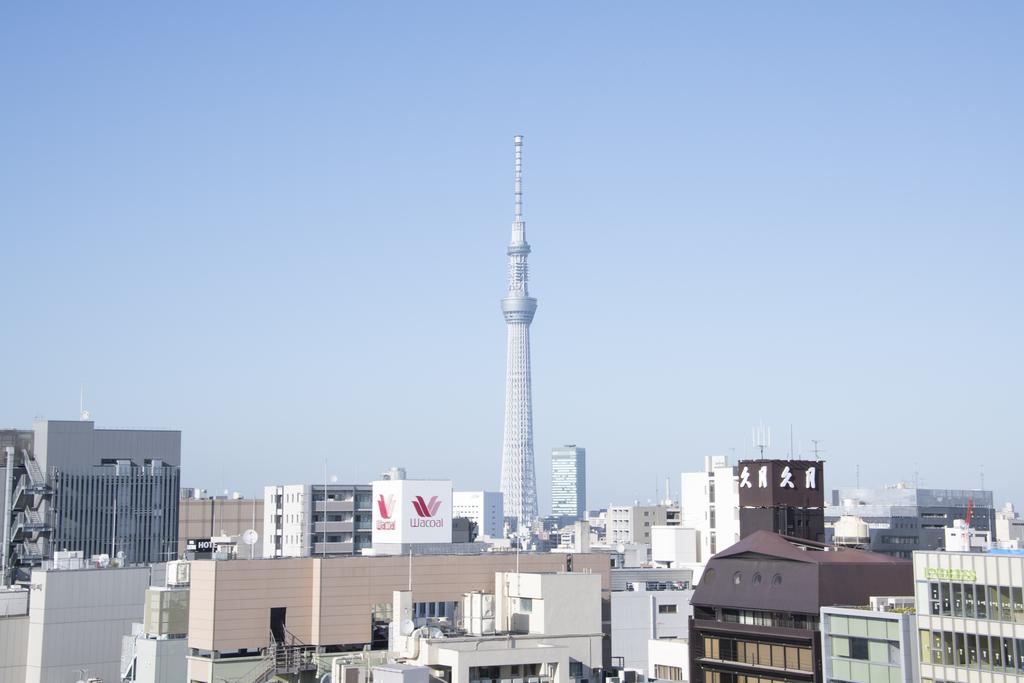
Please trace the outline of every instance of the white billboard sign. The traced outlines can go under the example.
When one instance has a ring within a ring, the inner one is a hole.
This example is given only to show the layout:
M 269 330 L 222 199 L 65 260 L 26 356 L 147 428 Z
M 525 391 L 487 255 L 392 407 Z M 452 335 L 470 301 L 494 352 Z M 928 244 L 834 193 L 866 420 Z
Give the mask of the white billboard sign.
M 373 481 L 373 519 L 372 544 L 438 543 L 450 543 L 452 539 L 452 482 L 445 480 L 406 480 Z

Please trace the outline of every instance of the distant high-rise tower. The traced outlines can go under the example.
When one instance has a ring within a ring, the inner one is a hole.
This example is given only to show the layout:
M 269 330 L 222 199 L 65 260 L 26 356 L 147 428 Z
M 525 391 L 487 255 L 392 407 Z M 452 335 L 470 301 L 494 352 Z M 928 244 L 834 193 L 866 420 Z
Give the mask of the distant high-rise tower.
M 584 519 L 586 515 L 586 450 L 573 444 L 552 449 L 551 457 L 552 471 L 551 487 L 552 515 L 558 517 L 571 517 L 577 519 Z
M 525 222 L 522 215 L 522 150 L 523 136 L 514 137 L 515 153 L 514 196 L 514 216 L 511 241 L 508 247 L 508 291 L 501 303 L 507 327 L 507 357 L 506 392 L 502 459 L 501 488 L 504 498 L 504 515 L 513 520 L 513 528 L 527 528 L 537 516 L 537 500 L 534 465 L 529 328 L 537 306 L 537 300 L 529 296 L 527 258 L 531 250 L 525 238 Z

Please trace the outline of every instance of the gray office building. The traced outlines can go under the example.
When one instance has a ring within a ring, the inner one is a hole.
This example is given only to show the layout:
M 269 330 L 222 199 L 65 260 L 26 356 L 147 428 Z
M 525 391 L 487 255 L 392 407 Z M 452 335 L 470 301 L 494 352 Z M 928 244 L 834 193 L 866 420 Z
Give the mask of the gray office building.
M 921 489 L 904 483 L 877 489 L 846 488 L 832 491 L 832 499 L 825 511 L 826 539 L 832 541 L 832 529 L 841 516 L 858 517 L 867 524 L 869 535 L 868 550 L 909 559 L 914 550 L 940 550 L 944 548 L 944 528 L 952 526 L 955 519 L 966 519 L 969 504 L 973 507 L 971 526 L 976 530 L 995 531 L 995 515 L 992 492 L 983 490 Z
M 572 444 L 553 449 L 551 458 L 552 466 L 551 493 L 552 497 L 552 516 L 560 518 L 584 519 L 586 515 L 586 453 L 584 448 Z
M 35 422 L 32 430 L 0 430 L 1 509 L 6 527 L 1 545 L 9 578 L 25 577 L 27 569 L 53 557 L 53 550 L 79 550 L 88 556 L 103 554 L 122 557 L 126 564 L 161 562 L 176 556 L 181 442 L 181 431 L 96 429 L 92 421 L 64 421 L 44 420 Z

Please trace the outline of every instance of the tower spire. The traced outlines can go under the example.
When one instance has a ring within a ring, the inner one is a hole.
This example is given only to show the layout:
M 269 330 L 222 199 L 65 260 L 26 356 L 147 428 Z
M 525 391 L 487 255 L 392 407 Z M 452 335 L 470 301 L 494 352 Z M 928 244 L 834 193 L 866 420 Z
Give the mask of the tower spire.
M 514 217 L 511 242 L 507 248 L 508 268 L 508 292 L 501 302 L 508 336 L 504 434 L 502 454 L 501 490 L 504 495 L 504 511 L 506 518 L 513 518 L 516 530 L 526 530 L 537 516 L 537 502 L 534 466 L 529 328 L 537 305 L 536 299 L 529 296 L 527 258 L 531 249 L 525 238 L 525 222 L 522 215 L 522 157 L 523 135 L 515 135 L 514 140 L 515 159 L 514 174 Z
M 514 138 L 515 159 L 514 166 L 514 218 L 513 225 L 512 244 L 518 244 L 525 243 L 525 222 L 523 218 L 522 205 L 522 148 L 524 139 L 522 135 L 516 135 Z
M 522 155 L 523 135 L 516 135 L 514 139 L 515 151 L 515 191 L 515 223 L 522 223 Z

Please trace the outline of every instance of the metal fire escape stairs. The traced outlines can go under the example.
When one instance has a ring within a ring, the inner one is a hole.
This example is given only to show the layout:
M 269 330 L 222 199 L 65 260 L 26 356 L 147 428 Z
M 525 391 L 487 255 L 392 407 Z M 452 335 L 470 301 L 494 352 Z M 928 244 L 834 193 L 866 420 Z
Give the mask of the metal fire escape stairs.
M 268 683 L 276 678 L 298 681 L 303 673 L 317 671 L 316 648 L 301 641 L 285 628 L 283 636 L 279 641 L 271 631 L 269 639 L 269 645 L 264 651 L 262 659 L 248 672 L 237 680 L 237 683 Z
M 12 515 L 11 540 L 17 546 L 16 558 L 23 564 L 38 564 L 46 555 L 46 542 L 54 530 L 50 514 L 40 509 L 43 502 L 52 497 L 53 489 L 47 482 L 44 472 L 33 456 L 22 448 L 21 459 L 24 472 L 17 477 L 17 484 L 13 490 L 11 503 Z

